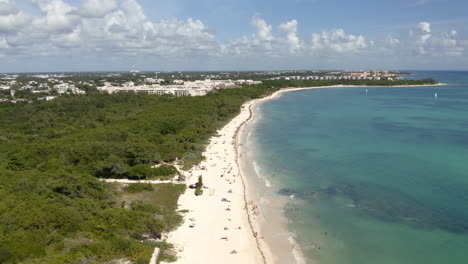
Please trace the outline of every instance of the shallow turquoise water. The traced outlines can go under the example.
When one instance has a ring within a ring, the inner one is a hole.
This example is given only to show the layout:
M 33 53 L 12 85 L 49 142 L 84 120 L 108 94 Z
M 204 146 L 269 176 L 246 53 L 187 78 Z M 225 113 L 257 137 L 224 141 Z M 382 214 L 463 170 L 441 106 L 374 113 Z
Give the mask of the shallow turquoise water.
M 289 229 L 295 233 L 307 259 L 320 263 L 336 264 L 347 263 L 371 264 L 468 263 L 468 84 L 468 73 L 458 72 L 420 72 L 417 77 L 433 76 L 439 81 L 453 85 L 438 87 L 414 87 L 392 88 L 371 87 L 322 89 L 286 93 L 277 100 L 267 102 L 261 106 L 262 118 L 253 131 L 252 137 L 258 146 L 257 160 L 272 182 L 277 193 L 293 197 L 284 209 L 290 221 Z M 437 91 L 438 98 L 433 97 Z

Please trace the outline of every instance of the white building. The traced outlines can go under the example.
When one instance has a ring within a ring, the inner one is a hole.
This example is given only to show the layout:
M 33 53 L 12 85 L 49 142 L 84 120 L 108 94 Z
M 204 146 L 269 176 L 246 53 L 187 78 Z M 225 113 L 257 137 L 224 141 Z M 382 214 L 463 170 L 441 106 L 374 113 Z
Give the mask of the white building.
M 49 91 L 47 90 L 33 90 L 32 93 L 35 94 L 45 93 L 49 93 Z
M 129 92 L 151 94 L 163 95 L 170 94 L 177 96 L 203 96 L 214 89 L 231 87 L 236 85 L 236 83 L 230 80 L 200 80 L 194 81 L 185 82 L 182 84 L 166 85 L 162 86 L 158 84 L 137 86 L 126 86 L 122 87 L 114 86 L 107 86 L 99 87 L 98 90 L 103 91 L 107 91 L 108 93 Z
M 153 84 L 157 82 L 157 80 L 153 78 L 147 78 L 146 77 L 145 82 L 149 84 Z
M 76 85 L 66 83 L 62 83 L 53 86 L 53 89 L 57 91 L 58 94 L 64 94 L 68 92 L 69 91 L 71 91 L 72 94 L 85 94 L 86 92 L 79 89 L 75 86 Z
M 63 94 L 67 92 L 67 90 L 71 88 L 70 84 L 66 83 L 62 83 L 60 84 L 54 85 L 53 88 L 55 90 L 60 94 Z M 74 85 L 73 86 L 74 88 Z
M 131 81 L 127 82 L 124 84 L 124 87 L 134 87 L 135 85 L 135 83 Z

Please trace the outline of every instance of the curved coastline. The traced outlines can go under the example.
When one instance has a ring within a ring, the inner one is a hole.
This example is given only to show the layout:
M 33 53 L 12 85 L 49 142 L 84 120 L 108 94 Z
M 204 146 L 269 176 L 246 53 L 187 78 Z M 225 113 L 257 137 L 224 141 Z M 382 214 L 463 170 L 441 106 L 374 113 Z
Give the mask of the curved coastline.
M 261 208 L 257 207 L 259 200 L 254 193 L 255 188 L 241 164 L 242 150 L 243 146 L 241 138 L 245 136 L 248 130 L 247 126 L 255 122 L 257 118 L 253 109 L 262 103 L 279 98 L 283 94 L 287 92 L 338 87 L 367 87 L 360 85 L 354 86 L 337 85 L 333 86 L 324 86 L 281 89 L 268 96 L 246 102 L 242 107 L 239 115 L 234 118 L 218 132 L 219 135 L 211 138 L 204 155 L 206 159 L 198 167 L 184 173 L 187 177 L 187 185 L 195 181 L 197 176 L 202 174 L 204 182 L 210 188 L 200 197 L 195 197 L 190 189 L 179 198 L 179 209 L 188 209 L 188 213 L 184 215 L 184 224 L 168 235 L 167 241 L 174 244 L 177 251 L 179 251 L 177 263 L 271 263 L 277 263 L 278 257 L 274 254 L 270 245 L 262 237 Z M 302 263 L 303 259 L 298 245 L 293 245 L 293 249 L 297 250 L 296 263 Z M 227 206 L 220 201 L 221 197 L 230 197 L 230 202 Z M 196 228 L 191 228 L 187 225 L 191 222 L 196 224 Z M 231 218 L 220 220 L 226 215 L 232 215 Z M 233 221 L 238 228 L 231 228 Z M 439 86 L 444 84 L 416 86 Z M 241 178 L 236 182 L 236 176 Z M 288 233 L 286 225 L 284 231 Z M 400 87 L 413 87 L 406 85 Z M 398 87 L 396 86 L 382 86 L 386 87 Z M 201 170 L 204 166 L 207 170 Z
M 249 116 L 245 121 L 241 123 L 233 136 L 233 141 L 235 145 L 236 157 L 236 164 L 239 168 L 240 174 L 244 188 L 245 205 L 248 209 L 248 199 L 252 200 L 258 203 L 260 198 L 254 193 L 255 186 L 247 176 L 248 173 L 245 170 L 241 165 L 241 157 L 239 149 L 246 141 L 242 142 L 242 138 L 247 136 L 249 130 L 248 126 L 252 126 L 257 121 L 258 115 L 253 109 L 266 102 L 280 98 L 284 93 L 298 91 L 315 89 L 336 88 L 343 88 L 348 87 L 352 88 L 361 87 L 413 87 L 443 86 L 447 84 L 442 83 L 427 85 L 408 85 L 386 86 L 373 86 L 351 85 L 318 86 L 312 87 L 286 88 L 281 89 L 268 96 L 250 101 L 242 106 L 249 109 Z M 258 249 L 261 253 L 264 263 L 276 263 L 277 256 L 272 253 L 271 245 L 268 244 L 269 241 L 261 240 L 255 237 Z M 293 249 L 293 256 L 297 264 L 301 264 L 306 262 L 299 245 L 290 237 Z M 248 213 L 249 224 L 253 233 L 257 230 L 262 230 L 260 219 L 253 219 L 252 215 Z M 291 234 L 287 229 L 286 225 L 283 226 L 285 232 Z

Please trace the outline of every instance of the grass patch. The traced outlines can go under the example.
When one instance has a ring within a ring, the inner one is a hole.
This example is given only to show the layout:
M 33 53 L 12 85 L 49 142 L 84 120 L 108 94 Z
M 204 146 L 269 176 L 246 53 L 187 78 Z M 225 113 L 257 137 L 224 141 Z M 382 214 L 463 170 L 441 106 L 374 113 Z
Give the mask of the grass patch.
M 164 184 L 129 184 L 128 186 L 118 183 L 113 183 L 112 185 L 115 191 L 115 195 L 116 205 L 134 210 L 149 212 L 153 213 L 158 219 L 162 220 L 165 225 L 165 230 L 173 230 L 182 223 L 182 216 L 177 212 L 178 206 L 177 202 L 180 195 L 184 193 L 186 188 L 184 184 L 174 184 L 170 183 Z M 129 187 L 131 191 L 129 193 Z M 133 185 L 136 187 L 131 187 Z
M 154 191 L 154 189 L 153 185 L 149 184 L 140 183 L 136 183 L 134 184 L 129 184 L 128 186 L 124 187 L 124 191 L 128 193 L 140 193 L 146 191 Z

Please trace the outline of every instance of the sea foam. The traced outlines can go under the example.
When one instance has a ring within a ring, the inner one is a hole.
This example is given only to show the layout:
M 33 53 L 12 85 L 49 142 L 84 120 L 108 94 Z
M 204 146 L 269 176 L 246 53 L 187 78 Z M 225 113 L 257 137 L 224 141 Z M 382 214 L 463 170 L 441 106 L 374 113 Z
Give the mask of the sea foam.
M 271 188 L 271 181 L 269 180 L 262 174 L 262 170 L 258 164 L 258 163 L 254 161 L 252 164 L 255 172 L 259 178 L 263 180 L 265 182 L 265 186 L 269 188 Z

